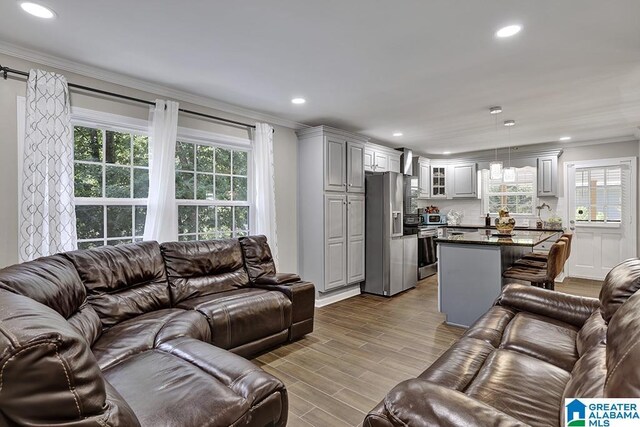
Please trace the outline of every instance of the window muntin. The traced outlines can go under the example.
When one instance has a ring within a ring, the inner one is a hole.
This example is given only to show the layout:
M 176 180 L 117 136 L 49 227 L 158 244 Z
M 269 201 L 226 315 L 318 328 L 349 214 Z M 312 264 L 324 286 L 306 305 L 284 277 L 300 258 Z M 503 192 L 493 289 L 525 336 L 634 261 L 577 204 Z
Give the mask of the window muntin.
M 78 242 L 78 248 L 83 249 L 99 246 L 133 242 L 142 240 L 143 235 L 149 184 L 149 170 L 148 137 L 139 133 L 88 126 L 74 126 L 74 178 Z
M 175 194 L 178 205 L 178 232 L 179 240 L 205 240 L 249 235 L 249 214 L 250 206 L 248 194 L 249 186 L 248 168 L 249 152 L 245 150 L 183 141 L 178 141 L 176 147 L 176 161 Z
M 575 173 L 575 220 L 580 223 L 620 223 L 622 218 L 622 168 L 619 166 L 611 167 L 576 168 Z
M 536 172 L 534 168 L 530 167 L 524 167 L 522 168 L 516 168 L 516 178 L 515 182 L 505 182 L 501 179 L 497 180 L 490 179 L 489 171 L 483 171 L 483 176 L 485 183 L 483 195 L 485 211 L 496 215 L 501 207 L 507 207 L 511 215 L 522 215 L 531 216 L 535 215 L 536 193 Z

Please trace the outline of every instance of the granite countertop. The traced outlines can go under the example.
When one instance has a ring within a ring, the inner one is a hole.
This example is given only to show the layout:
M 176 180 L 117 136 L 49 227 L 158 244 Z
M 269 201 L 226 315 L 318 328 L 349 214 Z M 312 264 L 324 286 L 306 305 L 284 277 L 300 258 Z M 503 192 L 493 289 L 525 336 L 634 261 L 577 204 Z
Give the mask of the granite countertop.
M 505 246 L 516 246 L 533 247 L 545 241 L 558 233 L 558 230 L 549 231 L 531 230 L 514 230 L 510 236 L 497 236 L 492 234 L 491 230 L 487 230 L 476 232 L 459 232 L 453 231 L 446 231 L 444 235 L 435 239 L 435 242 L 440 243 L 473 244 L 482 245 Z
M 463 225 L 442 225 L 441 228 L 460 229 L 471 229 L 496 230 L 495 226 L 477 225 L 467 225 L 461 224 Z M 554 232 L 558 232 L 563 231 L 563 229 L 543 228 L 539 229 L 534 226 L 533 227 L 529 226 L 520 226 L 516 225 L 515 230 L 543 231 Z

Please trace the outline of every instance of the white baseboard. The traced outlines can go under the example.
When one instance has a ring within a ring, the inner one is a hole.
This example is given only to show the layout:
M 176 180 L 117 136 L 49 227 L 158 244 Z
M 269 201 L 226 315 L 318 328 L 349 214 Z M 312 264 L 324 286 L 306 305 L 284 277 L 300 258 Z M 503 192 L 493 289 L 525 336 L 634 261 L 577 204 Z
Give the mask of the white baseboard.
M 356 296 L 361 294 L 360 285 L 356 286 L 358 287 L 345 289 L 344 291 L 339 291 L 326 296 L 321 296 L 317 297 L 315 303 L 315 307 L 318 308 L 326 306 L 337 302 L 346 299 Z

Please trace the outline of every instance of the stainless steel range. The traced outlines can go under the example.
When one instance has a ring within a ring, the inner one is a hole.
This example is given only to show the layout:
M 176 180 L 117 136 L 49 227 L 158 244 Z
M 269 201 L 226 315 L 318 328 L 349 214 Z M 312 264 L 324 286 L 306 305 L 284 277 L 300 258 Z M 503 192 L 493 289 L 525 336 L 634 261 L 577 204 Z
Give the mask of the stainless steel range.
M 437 256 L 435 240 L 437 236 L 437 230 L 441 225 L 423 225 L 421 215 L 405 215 L 403 234 L 408 235 L 413 234 L 417 234 L 418 240 L 418 281 L 437 273 Z

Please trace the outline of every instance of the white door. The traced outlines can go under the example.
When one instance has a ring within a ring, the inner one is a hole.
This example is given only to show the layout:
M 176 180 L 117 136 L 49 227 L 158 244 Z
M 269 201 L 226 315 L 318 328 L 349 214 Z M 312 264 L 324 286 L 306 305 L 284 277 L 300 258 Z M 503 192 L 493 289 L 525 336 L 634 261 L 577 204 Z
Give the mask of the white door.
M 346 191 L 346 141 L 332 138 L 327 136 L 325 139 L 325 152 L 324 157 L 325 175 L 325 191 Z
M 364 144 L 348 141 L 346 146 L 347 152 L 347 191 L 353 193 L 365 193 L 364 153 Z
M 351 284 L 364 281 L 365 277 L 365 195 L 349 195 L 347 198 L 347 215 L 348 219 L 347 224 L 347 245 L 348 249 L 347 266 L 347 282 Z
M 636 158 L 626 158 L 565 163 L 565 194 L 567 198 L 567 220 L 574 234 L 571 254 L 566 266 L 569 277 L 577 277 L 598 280 L 602 280 L 613 267 L 628 258 L 636 257 Z
M 325 278 L 324 291 L 346 285 L 347 275 L 346 263 L 347 257 L 347 206 L 346 195 L 342 194 L 327 194 L 325 197 Z

